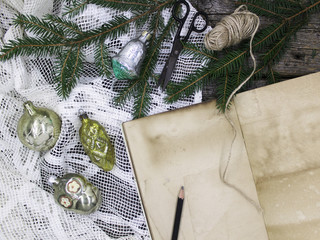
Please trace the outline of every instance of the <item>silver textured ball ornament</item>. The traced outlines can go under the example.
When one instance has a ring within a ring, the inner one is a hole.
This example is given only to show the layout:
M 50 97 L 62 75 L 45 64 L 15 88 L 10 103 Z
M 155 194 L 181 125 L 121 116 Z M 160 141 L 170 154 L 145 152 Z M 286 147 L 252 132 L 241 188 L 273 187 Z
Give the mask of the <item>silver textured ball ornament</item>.
M 53 185 L 54 191 L 54 198 L 57 204 L 63 208 L 79 214 L 89 214 L 94 212 L 100 207 L 101 203 L 101 194 L 98 188 L 91 184 L 86 178 L 81 175 L 73 173 L 69 173 L 60 178 L 53 177 L 52 175 L 49 179 L 49 183 Z
M 20 119 L 18 123 L 17 131 L 20 141 L 27 147 L 32 150 L 39 151 L 46 151 L 50 149 L 54 146 L 57 141 L 61 131 L 61 121 L 59 116 L 53 111 L 46 108 L 41 108 L 35 107 L 31 101 L 24 102 L 24 113 Z

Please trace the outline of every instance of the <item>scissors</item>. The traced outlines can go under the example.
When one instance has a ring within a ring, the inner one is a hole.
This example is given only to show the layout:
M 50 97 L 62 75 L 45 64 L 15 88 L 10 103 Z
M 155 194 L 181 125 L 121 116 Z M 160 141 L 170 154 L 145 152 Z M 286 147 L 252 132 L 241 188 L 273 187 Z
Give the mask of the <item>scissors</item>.
M 199 33 L 203 32 L 207 28 L 208 22 L 208 18 L 207 14 L 201 11 L 196 12 L 189 27 L 187 34 L 182 39 L 181 31 L 186 20 L 189 15 L 190 11 L 190 7 L 188 3 L 184 0 L 178 0 L 174 5 L 172 11 L 172 16 L 179 24 L 177 32 L 174 38 L 172 49 L 170 54 L 159 78 L 157 87 L 161 86 L 162 90 L 164 90 L 168 84 L 171 78 L 172 73 L 174 69 L 180 53 L 183 48 L 183 43 L 187 42 L 191 32 L 195 32 Z M 196 27 L 195 20 L 201 15 L 205 21 L 205 25 L 200 29 Z M 180 19 L 177 9 L 181 5 L 186 7 L 186 13 Z

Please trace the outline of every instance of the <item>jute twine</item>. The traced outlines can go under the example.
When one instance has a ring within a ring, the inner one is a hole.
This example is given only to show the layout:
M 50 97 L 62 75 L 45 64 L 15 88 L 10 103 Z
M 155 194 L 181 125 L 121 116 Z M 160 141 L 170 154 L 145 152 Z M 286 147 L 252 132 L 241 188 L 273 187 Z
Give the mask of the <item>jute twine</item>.
M 239 43 L 243 40 L 251 37 L 250 42 L 250 55 L 253 61 L 253 70 L 249 76 L 233 91 L 226 102 L 226 106 L 228 106 L 233 97 L 240 88 L 251 78 L 254 73 L 256 69 L 256 61 L 254 56 L 252 52 L 252 42 L 260 24 L 259 17 L 255 14 L 248 11 L 246 5 L 241 5 L 235 10 L 233 14 L 225 17 L 205 36 L 205 45 L 207 49 L 217 51 L 221 50 L 224 48 L 235 45 Z M 235 126 L 228 114 L 227 109 L 224 114 L 232 128 L 233 134 L 233 138 L 231 144 L 229 153 L 227 158 L 225 159 L 222 158 L 220 164 L 220 177 L 223 182 L 228 186 L 234 189 L 256 208 L 260 212 L 262 212 L 260 205 L 239 188 L 233 184 L 227 181 L 227 172 L 231 159 L 233 145 L 235 141 L 237 135 L 237 131 Z
M 254 36 L 257 30 L 257 26 L 259 26 L 259 17 L 255 14 L 248 11 L 246 5 L 240 5 L 232 14 L 221 19 L 216 25 L 210 32 L 206 34 L 204 41 L 205 46 L 208 50 L 219 51 L 227 47 L 235 45 L 239 43 L 243 40 L 248 38 Z

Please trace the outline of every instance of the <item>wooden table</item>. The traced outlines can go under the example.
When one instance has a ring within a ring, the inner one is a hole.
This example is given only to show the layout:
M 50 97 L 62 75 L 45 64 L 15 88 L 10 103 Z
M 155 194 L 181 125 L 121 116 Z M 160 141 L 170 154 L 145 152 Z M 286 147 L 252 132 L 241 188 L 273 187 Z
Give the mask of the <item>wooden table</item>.
M 310 21 L 297 32 L 296 37 L 293 37 L 289 46 L 279 62 L 274 68 L 281 76 L 281 80 L 285 80 L 304 75 L 320 71 L 320 14 L 314 14 L 310 16 Z M 198 10 L 206 12 L 209 16 L 209 23 L 213 28 L 217 22 L 219 22 L 221 18 L 234 12 L 237 6 L 233 0 L 220 0 L 216 1 L 210 0 L 190 0 L 191 4 Z M 215 87 L 214 84 L 206 87 L 203 91 L 203 101 L 215 98 Z M 261 24 L 261 28 L 271 23 L 269 19 L 260 16 Z M 266 85 L 265 79 L 261 79 L 260 81 L 256 82 L 252 88 Z

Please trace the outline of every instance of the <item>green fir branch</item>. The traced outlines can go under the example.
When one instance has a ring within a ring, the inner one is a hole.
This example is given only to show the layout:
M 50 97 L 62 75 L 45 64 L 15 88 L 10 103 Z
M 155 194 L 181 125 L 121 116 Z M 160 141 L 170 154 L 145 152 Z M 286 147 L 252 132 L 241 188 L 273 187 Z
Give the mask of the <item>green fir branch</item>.
M 285 21 L 280 22 L 282 23 L 276 23 L 271 25 L 267 27 L 262 31 L 258 32 L 254 38 L 252 46 L 254 52 L 255 51 L 261 51 L 268 47 L 276 41 L 277 41 L 282 38 L 282 36 L 286 33 L 287 29 L 287 25 Z
M 136 91 L 137 94 L 135 98 L 134 105 L 133 118 L 135 119 L 147 116 L 149 112 L 150 109 L 149 108 L 151 104 L 152 99 L 151 97 L 151 93 L 152 89 L 148 81 L 139 81 L 138 86 L 138 91 Z
M 159 10 L 155 13 L 155 17 L 151 20 L 149 29 L 148 30 L 152 35 L 151 39 L 150 40 L 150 46 L 153 46 L 156 40 L 156 37 L 161 34 L 165 26 L 163 16 L 162 18 L 161 11 Z
M 82 63 L 84 57 L 82 53 L 80 44 L 76 45 L 69 48 L 70 49 L 65 49 L 57 61 L 55 74 L 55 79 L 57 83 L 57 90 L 58 94 L 66 98 L 70 95 L 69 94 L 76 84 L 82 69 Z
M 127 101 L 131 99 L 132 95 L 133 97 L 135 92 L 136 92 L 138 84 L 140 81 L 141 80 L 137 78 L 137 79 L 129 81 L 127 81 L 125 86 L 120 90 L 118 94 L 113 100 L 114 105 L 119 106 L 123 106 Z
M 69 1 L 69 6 L 66 6 L 63 10 L 63 16 L 73 17 L 80 14 L 81 13 L 86 9 L 87 5 L 89 2 L 89 0 L 71 0 L 73 1 Z
M 221 77 L 219 82 L 220 82 L 217 87 L 217 93 L 219 93 L 217 99 L 217 103 L 218 109 L 223 111 L 222 107 L 227 105 L 226 104 L 229 96 L 227 93 L 231 91 L 232 87 L 231 86 L 231 79 L 228 73 L 228 71 L 227 70 L 223 77 Z
M 208 77 L 213 78 L 217 78 L 225 75 L 227 71 L 231 72 L 239 68 L 242 64 L 245 58 L 248 53 L 247 51 L 240 51 L 236 50 L 226 55 L 223 59 L 214 63 L 212 69 L 206 68 L 199 71 L 194 74 L 183 81 L 179 84 L 175 84 L 168 88 L 167 92 L 168 96 L 167 95 L 166 100 L 170 103 L 176 101 L 182 97 L 186 97 L 191 96 L 194 92 L 198 91 L 200 87 L 207 84 L 202 82 L 208 79 Z
M 99 28 L 85 32 L 80 36 L 76 38 L 70 39 L 67 43 L 66 41 L 66 45 L 71 45 L 80 44 L 84 46 L 87 46 L 93 44 L 99 43 L 107 38 L 117 38 L 124 34 L 125 34 L 129 31 L 130 27 L 128 23 L 130 23 L 131 19 L 126 18 L 128 17 L 122 16 L 120 15 L 115 17 L 111 20 L 103 25 Z
M 77 37 L 79 35 L 83 35 L 83 33 L 80 29 L 78 25 L 73 22 L 59 17 L 54 15 L 49 15 L 49 14 L 45 16 L 44 19 L 45 20 L 48 22 L 54 23 L 57 28 L 67 36 L 73 37 Z
M 218 60 L 218 59 L 215 52 L 208 50 L 202 45 L 203 46 L 199 46 L 195 44 L 190 43 L 186 42 L 188 43 L 183 43 L 183 49 L 181 53 L 181 54 L 185 56 L 190 57 L 192 56 L 195 60 L 201 60 L 205 59 L 210 60 Z
M 56 55 L 62 51 L 62 47 L 66 45 L 60 41 L 62 40 L 57 38 L 45 39 L 39 39 L 35 38 L 25 37 L 24 39 L 12 40 L 1 49 L 0 61 L 5 61 L 18 56 L 31 56 L 42 57 Z
M 98 68 L 99 72 L 101 76 L 110 77 L 112 73 L 111 61 L 109 56 L 109 52 L 107 47 L 102 40 L 99 45 L 98 43 L 95 47 L 94 57 L 95 63 Z
M 236 83 L 238 86 L 242 83 L 241 79 L 243 72 L 243 66 L 240 66 L 238 72 L 236 76 Z
M 15 22 L 14 20 L 15 25 L 19 25 L 23 27 L 27 30 L 37 35 L 41 35 L 44 39 L 45 38 L 57 37 L 65 40 L 66 38 L 64 35 L 63 31 L 55 26 L 55 25 L 48 21 L 43 20 L 31 15 L 23 15 L 19 14 L 15 20 Z
M 84 59 L 83 48 L 94 44 L 95 54 L 95 63 L 102 76 L 109 76 L 111 71 L 111 58 L 107 47 L 104 43 L 107 38 L 115 39 L 127 33 L 132 26 L 146 26 L 152 36 L 149 42 L 146 57 L 142 65 L 140 75 L 137 79 L 125 81 L 118 90 L 118 94 L 113 103 L 123 106 L 129 99 L 134 98 L 133 114 L 135 118 L 146 116 L 150 110 L 151 100 L 151 91 L 155 84 L 156 78 L 154 72 L 158 59 L 159 53 L 164 41 L 175 34 L 176 25 L 172 19 L 165 25 L 162 15 L 163 10 L 172 7 L 174 0 L 69 0 L 63 14 L 64 18 L 53 15 L 48 15 L 41 19 L 34 16 L 24 15 L 18 15 L 14 22 L 37 37 L 25 37 L 5 44 L 0 53 L 0 61 L 5 61 L 18 56 L 34 56 L 39 57 L 51 55 L 57 57 L 54 67 L 58 94 L 66 98 L 70 93 L 80 77 Z M 188 43 L 184 44 L 182 55 L 197 61 L 205 61 L 207 65 L 201 67 L 193 74 L 188 76 L 179 83 L 170 82 L 167 88 L 167 94 L 166 101 L 171 103 L 193 94 L 212 82 L 216 80 L 217 90 L 217 101 L 218 107 L 222 112 L 230 106 L 225 106 L 229 96 L 249 75 L 252 70 L 249 61 L 249 43 L 247 39 L 237 46 L 223 51 L 219 56 L 214 52 L 206 50 L 203 46 Z M 270 84 L 279 80 L 281 76 L 273 70 L 273 65 L 280 60 L 291 39 L 300 28 L 307 23 L 309 15 L 320 11 L 320 0 L 306 1 L 303 6 L 300 1 L 290 0 L 276 0 L 272 1 L 254 0 L 238 1 L 238 5 L 243 4 L 247 5 L 248 9 L 259 16 L 265 16 L 272 19 L 274 23 L 260 30 L 254 38 L 252 47 L 255 53 L 259 53 L 259 64 L 252 79 L 257 79 L 265 73 Z M 117 10 L 118 12 L 130 11 L 133 15 L 129 18 L 119 14 L 99 28 L 84 32 L 71 19 L 84 11 L 89 3 Z
M 255 13 L 260 16 L 264 16 L 281 20 L 284 20 L 289 17 L 293 14 L 299 12 L 303 9 L 303 5 L 302 7 L 301 2 L 297 2 L 285 0 L 266 1 L 260 0 L 252 0 L 247 2 L 240 1 L 236 2 L 237 5 L 241 5 L 243 4 L 247 6 L 249 11 L 251 11 Z
M 268 66 L 269 70 L 268 74 L 266 78 L 269 84 L 273 84 L 276 83 L 280 81 L 280 77 L 281 78 L 279 73 L 274 71 L 271 65 L 271 64 Z
M 193 75 L 189 75 L 185 80 L 179 83 L 172 83 L 171 81 L 167 87 L 167 95 L 165 99 L 167 103 L 173 103 L 179 100 L 180 99 L 190 96 L 196 92 L 202 89 L 202 87 L 206 85 L 209 80 L 212 76 L 212 70 L 208 68 L 202 67 L 197 70 Z
M 152 22 L 152 16 L 158 15 L 158 19 L 154 30 L 155 34 L 161 31 L 160 29 L 164 27 L 163 18 L 160 13 L 164 8 L 171 7 L 174 0 L 158 1 L 141 0 L 135 1 L 124 0 L 122 1 L 105 0 L 101 1 L 90 1 L 90 2 L 102 6 L 106 6 L 121 9 L 123 12 L 125 9 L 135 11 L 131 19 L 119 14 L 99 28 L 84 32 L 72 21 L 52 15 L 48 15 L 42 19 L 32 16 L 19 15 L 16 20 L 16 24 L 21 26 L 38 36 L 34 38 L 27 37 L 13 41 L 5 45 L 1 50 L 0 60 L 3 61 L 19 56 L 33 56 L 37 57 L 50 55 L 59 56 L 65 61 L 56 61 L 55 71 L 57 84 L 57 90 L 58 94 L 66 98 L 76 84 L 81 72 L 79 66 L 82 66 L 82 48 L 91 45 L 95 45 L 95 62 L 102 76 L 109 76 L 111 71 L 109 53 L 107 47 L 102 45 L 106 38 L 116 39 L 129 31 L 131 23 L 135 23 L 140 21 L 140 23 Z M 86 7 L 89 1 L 84 1 L 72 0 L 66 10 L 65 15 L 72 17 L 82 12 Z M 71 60 L 77 62 L 73 69 L 70 65 Z M 74 51 L 76 45 L 79 52 Z
M 236 2 L 237 5 L 245 5 L 249 8 L 247 9 L 255 13 L 259 16 L 264 16 L 272 18 L 284 19 L 286 18 L 279 13 L 278 14 L 278 10 L 274 5 L 274 3 L 271 4 L 269 1 L 257 0 L 253 0 L 249 1 L 244 1 L 246 2 L 240 1 Z
M 315 11 L 319 8 L 320 1 L 317 1 L 306 7 L 299 5 L 295 2 L 290 10 L 290 3 L 285 3 L 281 0 L 277 3 L 272 4 L 261 0 L 250 0 L 246 3 L 252 12 L 262 15 L 270 17 L 279 21 L 259 31 L 255 36 L 252 47 L 254 51 L 262 52 L 264 64 L 258 67 L 254 77 L 260 76 L 265 67 L 278 61 L 284 52 L 292 36 L 297 32 L 299 28 L 305 24 L 308 18 L 307 14 Z M 210 82 L 217 81 L 217 106 L 222 112 L 230 106 L 224 106 L 226 100 L 237 86 L 248 77 L 251 71 L 243 70 L 244 60 L 249 57 L 249 43 L 246 41 L 239 45 L 237 50 L 224 51 L 224 56 L 217 60 L 211 60 L 207 67 L 211 69 L 203 69 L 192 76 L 188 77 L 178 84 L 173 84 L 168 88 L 166 100 L 171 103 L 176 101 L 182 97 L 190 96 L 195 92 L 199 90 L 199 86 L 203 85 L 202 81 Z M 197 52 L 192 55 L 197 58 Z M 280 10 L 274 6 L 281 7 Z M 244 2 L 237 2 L 238 5 Z M 228 78 L 225 77 L 228 72 Z M 226 84 L 227 79 L 228 83 Z
M 129 30 L 129 24 L 134 22 L 141 18 L 153 13 L 166 6 L 173 2 L 173 0 L 167 0 L 159 5 L 155 6 L 144 12 L 136 15 L 129 19 L 125 19 L 127 18 L 123 16 L 118 16 L 98 29 L 87 32 L 84 37 L 78 39 L 74 39 L 67 43 L 70 45 L 77 44 L 79 44 L 78 43 L 87 45 L 100 40 L 103 38 L 109 37 L 112 38 L 116 38 L 125 33 Z
M 149 46 L 146 56 L 142 64 L 140 76 L 140 79 L 142 79 L 146 81 L 153 75 L 156 65 L 161 47 L 162 44 L 165 39 L 170 36 L 170 33 L 175 26 L 175 22 L 172 18 L 168 23 L 166 27 L 162 30 L 162 33 L 158 38 L 153 44 L 153 46 Z
M 122 11 L 143 11 L 147 8 L 149 8 L 155 6 L 155 4 L 154 3 L 150 3 L 150 1 L 144 0 L 136 1 L 138 0 L 132 1 L 134 0 L 90 0 L 90 3 L 92 3 L 102 7 L 109 8 Z

